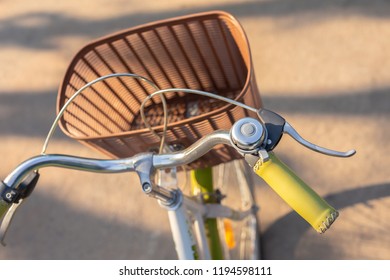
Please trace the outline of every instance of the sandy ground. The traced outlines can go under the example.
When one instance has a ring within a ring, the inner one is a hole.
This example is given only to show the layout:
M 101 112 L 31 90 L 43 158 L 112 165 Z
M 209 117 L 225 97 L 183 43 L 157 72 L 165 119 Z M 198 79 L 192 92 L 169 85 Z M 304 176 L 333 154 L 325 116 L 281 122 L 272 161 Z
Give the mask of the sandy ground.
M 255 179 L 262 223 L 264 256 L 270 259 L 390 259 L 390 175 L 389 171 L 390 61 L 390 3 L 384 0 L 328 1 L 299 0 L 295 1 L 209 1 L 201 0 L 171 1 L 97 0 L 93 1 L 5 0 L 1 2 L 0 33 L 0 152 L 2 159 L 0 165 L 0 178 L 4 178 L 19 162 L 39 153 L 45 136 L 54 117 L 57 88 L 73 55 L 88 41 L 112 32 L 154 20 L 201 11 L 219 9 L 233 13 L 241 22 L 250 40 L 257 80 L 265 106 L 282 114 L 303 136 L 320 145 L 341 150 L 355 148 L 358 152 L 352 159 L 331 158 L 311 152 L 286 137 L 278 148 L 279 156 L 340 211 L 340 218 L 331 230 L 324 235 L 318 235 L 295 214 L 259 179 Z M 42 170 L 42 179 L 34 193 L 17 214 L 7 239 L 8 246 L 0 249 L 0 259 L 170 259 L 176 257 L 166 215 L 153 200 L 144 196 L 134 175 L 97 175 L 52 169 Z M 96 153 L 58 133 L 48 152 L 98 157 Z

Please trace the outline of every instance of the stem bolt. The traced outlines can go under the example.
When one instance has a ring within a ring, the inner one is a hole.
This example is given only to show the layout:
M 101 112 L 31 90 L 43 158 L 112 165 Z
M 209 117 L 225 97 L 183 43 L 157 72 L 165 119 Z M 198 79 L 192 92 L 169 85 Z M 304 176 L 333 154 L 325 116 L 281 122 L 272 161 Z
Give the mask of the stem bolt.
M 150 184 L 148 183 L 144 183 L 142 186 L 142 188 L 143 192 L 148 193 L 150 193 L 152 190 L 152 188 Z

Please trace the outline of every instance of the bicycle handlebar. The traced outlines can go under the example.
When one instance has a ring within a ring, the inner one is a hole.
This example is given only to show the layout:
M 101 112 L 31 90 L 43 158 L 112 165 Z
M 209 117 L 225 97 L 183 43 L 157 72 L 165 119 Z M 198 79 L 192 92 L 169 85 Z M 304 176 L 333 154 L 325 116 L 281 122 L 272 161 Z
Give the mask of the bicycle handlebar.
M 140 176 L 144 171 L 140 172 L 137 168 L 143 161 L 150 161 L 150 165 L 152 169 L 160 169 L 173 167 L 190 163 L 198 159 L 218 144 L 234 145 L 228 131 L 218 130 L 204 137 L 193 144 L 189 147 L 181 151 L 173 153 L 153 155 L 152 153 L 145 153 L 122 159 L 107 160 L 76 157 L 63 155 L 43 155 L 31 158 L 18 166 L 4 181 L 1 185 L 0 192 L 3 196 L 0 200 L 0 220 L 8 210 L 13 203 L 4 200 L 4 190 L 17 189 L 24 178 L 33 171 L 45 167 L 52 166 L 85 171 L 103 173 L 115 173 L 136 171 Z M 253 169 L 256 174 L 260 176 L 300 215 L 319 232 L 323 232 L 331 225 L 338 215 L 337 211 L 329 205 L 271 152 L 269 152 L 269 160 L 265 162 L 259 160 Z
M 113 173 L 134 172 L 138 163 L 146 159 L 151 158 L 153 167 L 157 169 L 167 168 L 187 164 L 194 161 L 202 156 L 218 144 L 224 144 L 231 145 L 230 139 L 228 131 L 218 130 L 202 138 L 189 147 L 181 151 L 173 153 L 153 155 L 150 153 L 139 154 L 132 157 L 120 159 L 109 160 L 85 158 L 72 156 L 51 154 L 53 155 L 42 155 L 31 158 L 22 163 L 13 170 L 0 185 L 0 194 L 4 194 L 8 190 L 17 189 L 19 185 L 26 176 L 35 170 L 38 170 L 45 167 L 58 167 L 77 170 L 100 173 Z M 0 221 L 11 206 L 13 202 L 8 202 L 0 196 Z
M 26 175 L 27 176 L 32 171 L 51 166 L 84 171 L 100 173 L 118 173 L 135 171 L 137 163 L 153 154 L 151 153 L 143 153 L 128 158 L 108 160 L 100 159 L 94 159 L 63 155 L 42 155 L 31 158 L 17 166 L 12 173 L 9 174 L 4 181 L 5 185 L 11 188 L 16 188 Z M 224 144 L 231 145 L 228 131 L 218 130 L 199 140 L 189 147 L 181 151 L 172 153 L 153 155 L 153 167 L 157 169 L 167 168 L 187 164 L 196 160 L 202 156 L 218 144 Z

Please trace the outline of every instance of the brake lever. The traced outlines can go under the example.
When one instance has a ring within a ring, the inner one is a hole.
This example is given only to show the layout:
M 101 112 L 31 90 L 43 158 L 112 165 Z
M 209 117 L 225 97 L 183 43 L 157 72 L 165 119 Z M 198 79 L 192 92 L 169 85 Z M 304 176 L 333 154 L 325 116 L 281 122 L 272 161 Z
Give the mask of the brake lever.
M 356 152 L 356 150 L 352 149 L 346 152 L 342 152 L 329 149 L 316 145 L 306 140 L 298 134 L 298 132 L 287 122 L 286 122 L 282 131 L 290 136 L 299 143 L 304 146 L 316 152 L 335 157 L 344 157 L 342 158 L 353 156 Z
M 273 150 L 280 140 L 283 134 L 287 134 L 299 143 L 304 146 L 316 152 L 324 154 L 329 156 L 340 157 L 349 157 L 357 153 L 353 149 L 346 152 L 342 152 L 329 149 L 316 145 L 306 140 L 302 137 L 299 134 L 285 119 L 278 114 L 272 111 L 265 109 L 259 109 L 258 116 L 265 126 L 268 134 L 266 139 L 265 148 L 268 152 L 269 151 Z
M 15 203 L 11 205 L 4 217 L 1 223 L 0 228 L 0 244 L 4 246 L 6 246 L 6 244 L 4 241 L 8 230 L 13 218 L 15 213 L 18 208 L 23 202 L 25 200 L 21 199 L 20 199 L 18 203 Z
M 25 200 L 25 199 L 31 195 L 36 186 L 40 176 L 38 171 L 34 171 L 29 174 L 16 189 L 11 188 L 1 194 L 8 203 L 12 203 L 7 212 L 4 216 L 1 222 L 0 229 L 0 245 L 6 246 L 5 242 L 4 242 L 6 234 L 8 230 L 13 218 L 16 211 Z

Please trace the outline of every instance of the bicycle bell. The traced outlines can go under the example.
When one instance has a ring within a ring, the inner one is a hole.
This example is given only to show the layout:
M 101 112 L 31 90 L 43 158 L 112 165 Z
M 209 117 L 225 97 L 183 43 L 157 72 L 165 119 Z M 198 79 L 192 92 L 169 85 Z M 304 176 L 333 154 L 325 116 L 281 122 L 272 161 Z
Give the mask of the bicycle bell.
M 253 118 L 247 117 L 236 121 L 231 129 L 230 134 L 231 139 L 234 145 L 244 153 L 250 153 L 262 145 L 264 141 L 266 132 L 262 124 L 257 120 Z

